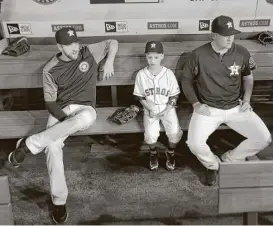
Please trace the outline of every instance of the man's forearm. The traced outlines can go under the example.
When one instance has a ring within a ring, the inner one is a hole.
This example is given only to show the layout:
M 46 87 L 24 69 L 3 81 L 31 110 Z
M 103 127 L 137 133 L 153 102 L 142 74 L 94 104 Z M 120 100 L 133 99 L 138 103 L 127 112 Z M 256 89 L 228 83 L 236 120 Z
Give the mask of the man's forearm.
M 185 95 L 188 100 L 191 104 L 193 104 L 197 102 L 198 102 L 198 98 L 197 97 L 194 89 L 193 82 L 187 78 L 183 77 L 181 81 L 182 88 Z
M 243 86 L 244 90 L 243 101 L 250 102 L 250 101 L 252 94 L 254 82 L 254 80 L 252 76 L 250 78 L 244 79 L 243 80 Z
M 116 40 L 112 40 L 111 38 L 109 46 L 109 50 L 107 56 L 106 62 L 112 63 L 113 65 L 115 57 L 118 50 L 118 41 Z
M 60 106 L 54 101 L 50 102 L 46 102 L 46 107 L 50 114 L 60 121 L 63 121 L 67 116 Z

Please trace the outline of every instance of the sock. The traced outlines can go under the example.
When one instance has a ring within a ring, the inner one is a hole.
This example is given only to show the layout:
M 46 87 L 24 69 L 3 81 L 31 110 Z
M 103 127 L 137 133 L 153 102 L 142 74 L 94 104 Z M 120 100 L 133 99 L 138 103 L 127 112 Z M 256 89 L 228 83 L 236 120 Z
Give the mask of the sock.
M 174 154 L 175 150 L 175 148 L 171 148 L 169 146 L 167 152 L 171 154 Z
M 157 148 L 150 148 L 150 153 L 153 154 L 157 154 Z

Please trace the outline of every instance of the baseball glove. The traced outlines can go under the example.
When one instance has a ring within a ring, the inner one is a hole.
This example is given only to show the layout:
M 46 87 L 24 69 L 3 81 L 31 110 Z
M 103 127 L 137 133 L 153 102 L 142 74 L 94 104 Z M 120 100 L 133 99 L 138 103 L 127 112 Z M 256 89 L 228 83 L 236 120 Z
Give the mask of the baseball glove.
M 127 123 L 133 120 L 138 115 L 139 111 L 140 111 L 138 106 L 134 105 L 129 106 L 131 107 L 123 108 L 119 109 L 115 111 L 112 115 L 108 117 L 108 120 L 117 124 L 120 125 Z
M 266 32 L 261 32 L 258 36 L 258 41 L 259 41 L 264 45 L 269 44 L 273 44 L 273 32 L 269 31 L 264 31 Z
M 20 37 L 16 39 L 1 53 L 4 55 L 12 56 L 16 57 L 21 55 L 29 51 L 30 47 L 28 43 L 28 41 L 26 37 Z

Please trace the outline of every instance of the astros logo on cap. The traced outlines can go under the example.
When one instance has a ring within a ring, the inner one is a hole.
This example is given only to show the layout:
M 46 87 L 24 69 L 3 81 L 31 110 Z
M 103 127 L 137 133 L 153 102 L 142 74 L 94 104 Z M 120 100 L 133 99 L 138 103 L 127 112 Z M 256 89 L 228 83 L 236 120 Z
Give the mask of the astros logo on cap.
M 75 35 L 73 30 L 70 30 L 67 32 L 69 36 L 74 36 Z
M 156 48 L 156 44 L 155 43 L 151 43 L 151 48 Z
M 85 72 L 89 69 L 89 64 L 85 61 L 84 61 L 80 63 L 79 67 L 80 71 Z
M 225 24 L 229 27 L 227 28 L 232 28 L 233 26 L 232 27 L 232 22 L 228 21 L 230 22 L 228 22 Z

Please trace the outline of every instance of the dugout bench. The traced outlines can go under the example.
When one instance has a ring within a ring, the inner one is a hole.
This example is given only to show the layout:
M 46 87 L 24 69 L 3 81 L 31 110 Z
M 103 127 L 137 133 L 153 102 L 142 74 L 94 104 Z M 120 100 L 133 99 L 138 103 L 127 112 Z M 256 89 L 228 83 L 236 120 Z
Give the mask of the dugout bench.
M 96 86 L 110 86 L 112 102 L 110 107 L 101 107 L 97 108 L 98 116 L 96 121 L 93 126 L 86 130 L 73 134 L 76 135 L 89 135 L 108 134 L 133 133 L 144 132 L 143 121 L 142 115 L 140 115 L 134 120 L 122 126 L 110 123 L 106 120 L 117 108 L 118 104 L 118 88 L 121 86 L 133 86 L 135 76 L 138 70 L 146 66 L 146 61 L 144 53 L 145 43 L 119 43 L 119 49 L 114 63 L 115 71 L 115 75 L 107 81 L 99 81 Z M 272 190 L 264 187 L 269 185 L 273 187 L 268 181 L 272 181 L 272 176 L 263 169 L 270 169 L 270 165 L 262 162 L 255 163 L 253 167 L 247 163 L 221 165 L 219 175 L 219 213 L 226 213 L 260 211 L 269 210 L 261 208 L 258 204 L 250 209 L 247 200 L 242 197 L 240 192 L 250 192 L 255 200 L 256 194 L 260 195 L 259 197 L 260 203 L 264 201 L 268 203 L 267 196 L 272 197 Z M 32 45 L 30 52 L 18 57 L 12 57 L 0 55 L 0 90 L 29 88 L 42 88 L 42 69 L 45 63 L 51 56 L 57 52 L 57 45 Z M 253 90 L 252 102 L 254 109 L 270 128 L 273 125 L 272 114 L 270 110 L 271 106 L 266 103 L 272 103 L 273 95 L 273 83 L 269 83 L 273 80 L 273 45 L 263 46 L 256 41 L 242 40 L 234 40 L 239 44 L 245 46 L 250 52 L 258 66 L 254 73 L 255 81 L 261 83 Z M 27 111 L 0 111 L 0 139 L 11 139 L 24 137 L 39 132 L 45 128 L 48 116 L 47 110 L 29 110 Z M 182 42 L 164 42 L 165 58 L 162 63 L 167 67 L 173 70 L 178 78 L 181 73 L 181 69 L 189 53 L 194 49 L 208 41 L 186 41 Z M 191 115 L 192 109 L 185 99 L 179 101 L 179 107 L 177 110 L 182 130 L 187 130 Z M 247 181 L 240 185 L 242 187 L 238 191 L 238 180 L 233 181 L 234 178 L 240 177 Z M 259 188 L 252 190 L 248 186 L 252 187 L 251 180 Z M 252 217 L 257 218 L 257 214 L 249 214 L 248 217 Z M 218 129 L 228 129 L 224 125 Z M 244 204 L 246 208 L 238 208 Z M 254 179 L 247 180 L 252 175 Z M 234 201 L 244 199 L 239 203 Z M 0 187 L 4 184 L 1 180 Z M 11 203 L 4 203 L 8 205 Z
M 141 116 L 127 124 L 121 126 L 110 123 L 106 119 L 117 109 L 118 103 L 118 94 L 117 90 L 119 86 L 133 86 L 135 76 L 138 70 L 146 66 L 146 61 L 144 53 L 145 43 L 120 43 L 118 52 L 114 63 L 115 71 L 115 75 L 108 80 L 98 82 L 97 86 L 111 86 L 112 106 L 108 107 L 97 108 L 98 113 L 98 117 L 94 125 L 85 131 L 79 132 L 73 135 L 119 134 L 117 133 L 132 133 L 143 132 L 144 130 Z M 37 88 L 42 87 L 42 69 L 45 63 L 51 56 L 57 52 L 57 45 L 33 45 L 30 52 L 18 57 L 12 57 L 0 55 L 0 89 Z M 260 102 L 271 101 L 273 98 L 272 86 L 268 83 L 273 80 L 273 45 L 263 46 L 256 41 L 242 40 L 236 40 L 237 43 L 243 45 L 249 50 L 257 64 L 258 68 L 254 73 L 254 77 L 256 81 L 264 81 L 263 85 L 253 92 L 253 100 L 255 110 L 270 127 L 271 125 L 271 115 L 268 111 L 268 106 L 263 104 L 260 108 Z M 0 139 L 6 139 L 17 138 L 27 136 L 45 129 L 48 112 L 45 110 L 31 110 L 27 111 L 0 111 Z M 183 42 L 174 42 L 164 43 L 165 57 L 163 64 L 174 71 L 178 78 L 181 73 L 181 69 L 189 53 L 197 47 L 208 41 L 185 41 Z M 192 110 L 191 106 L 187 105 L 178 108 L 178 114 L 182 129 L 187 130 Z M 223 126 L 219 129 L 224 129 L 228 127 Z M 258 104 L 259 108 L 255 107 Z

